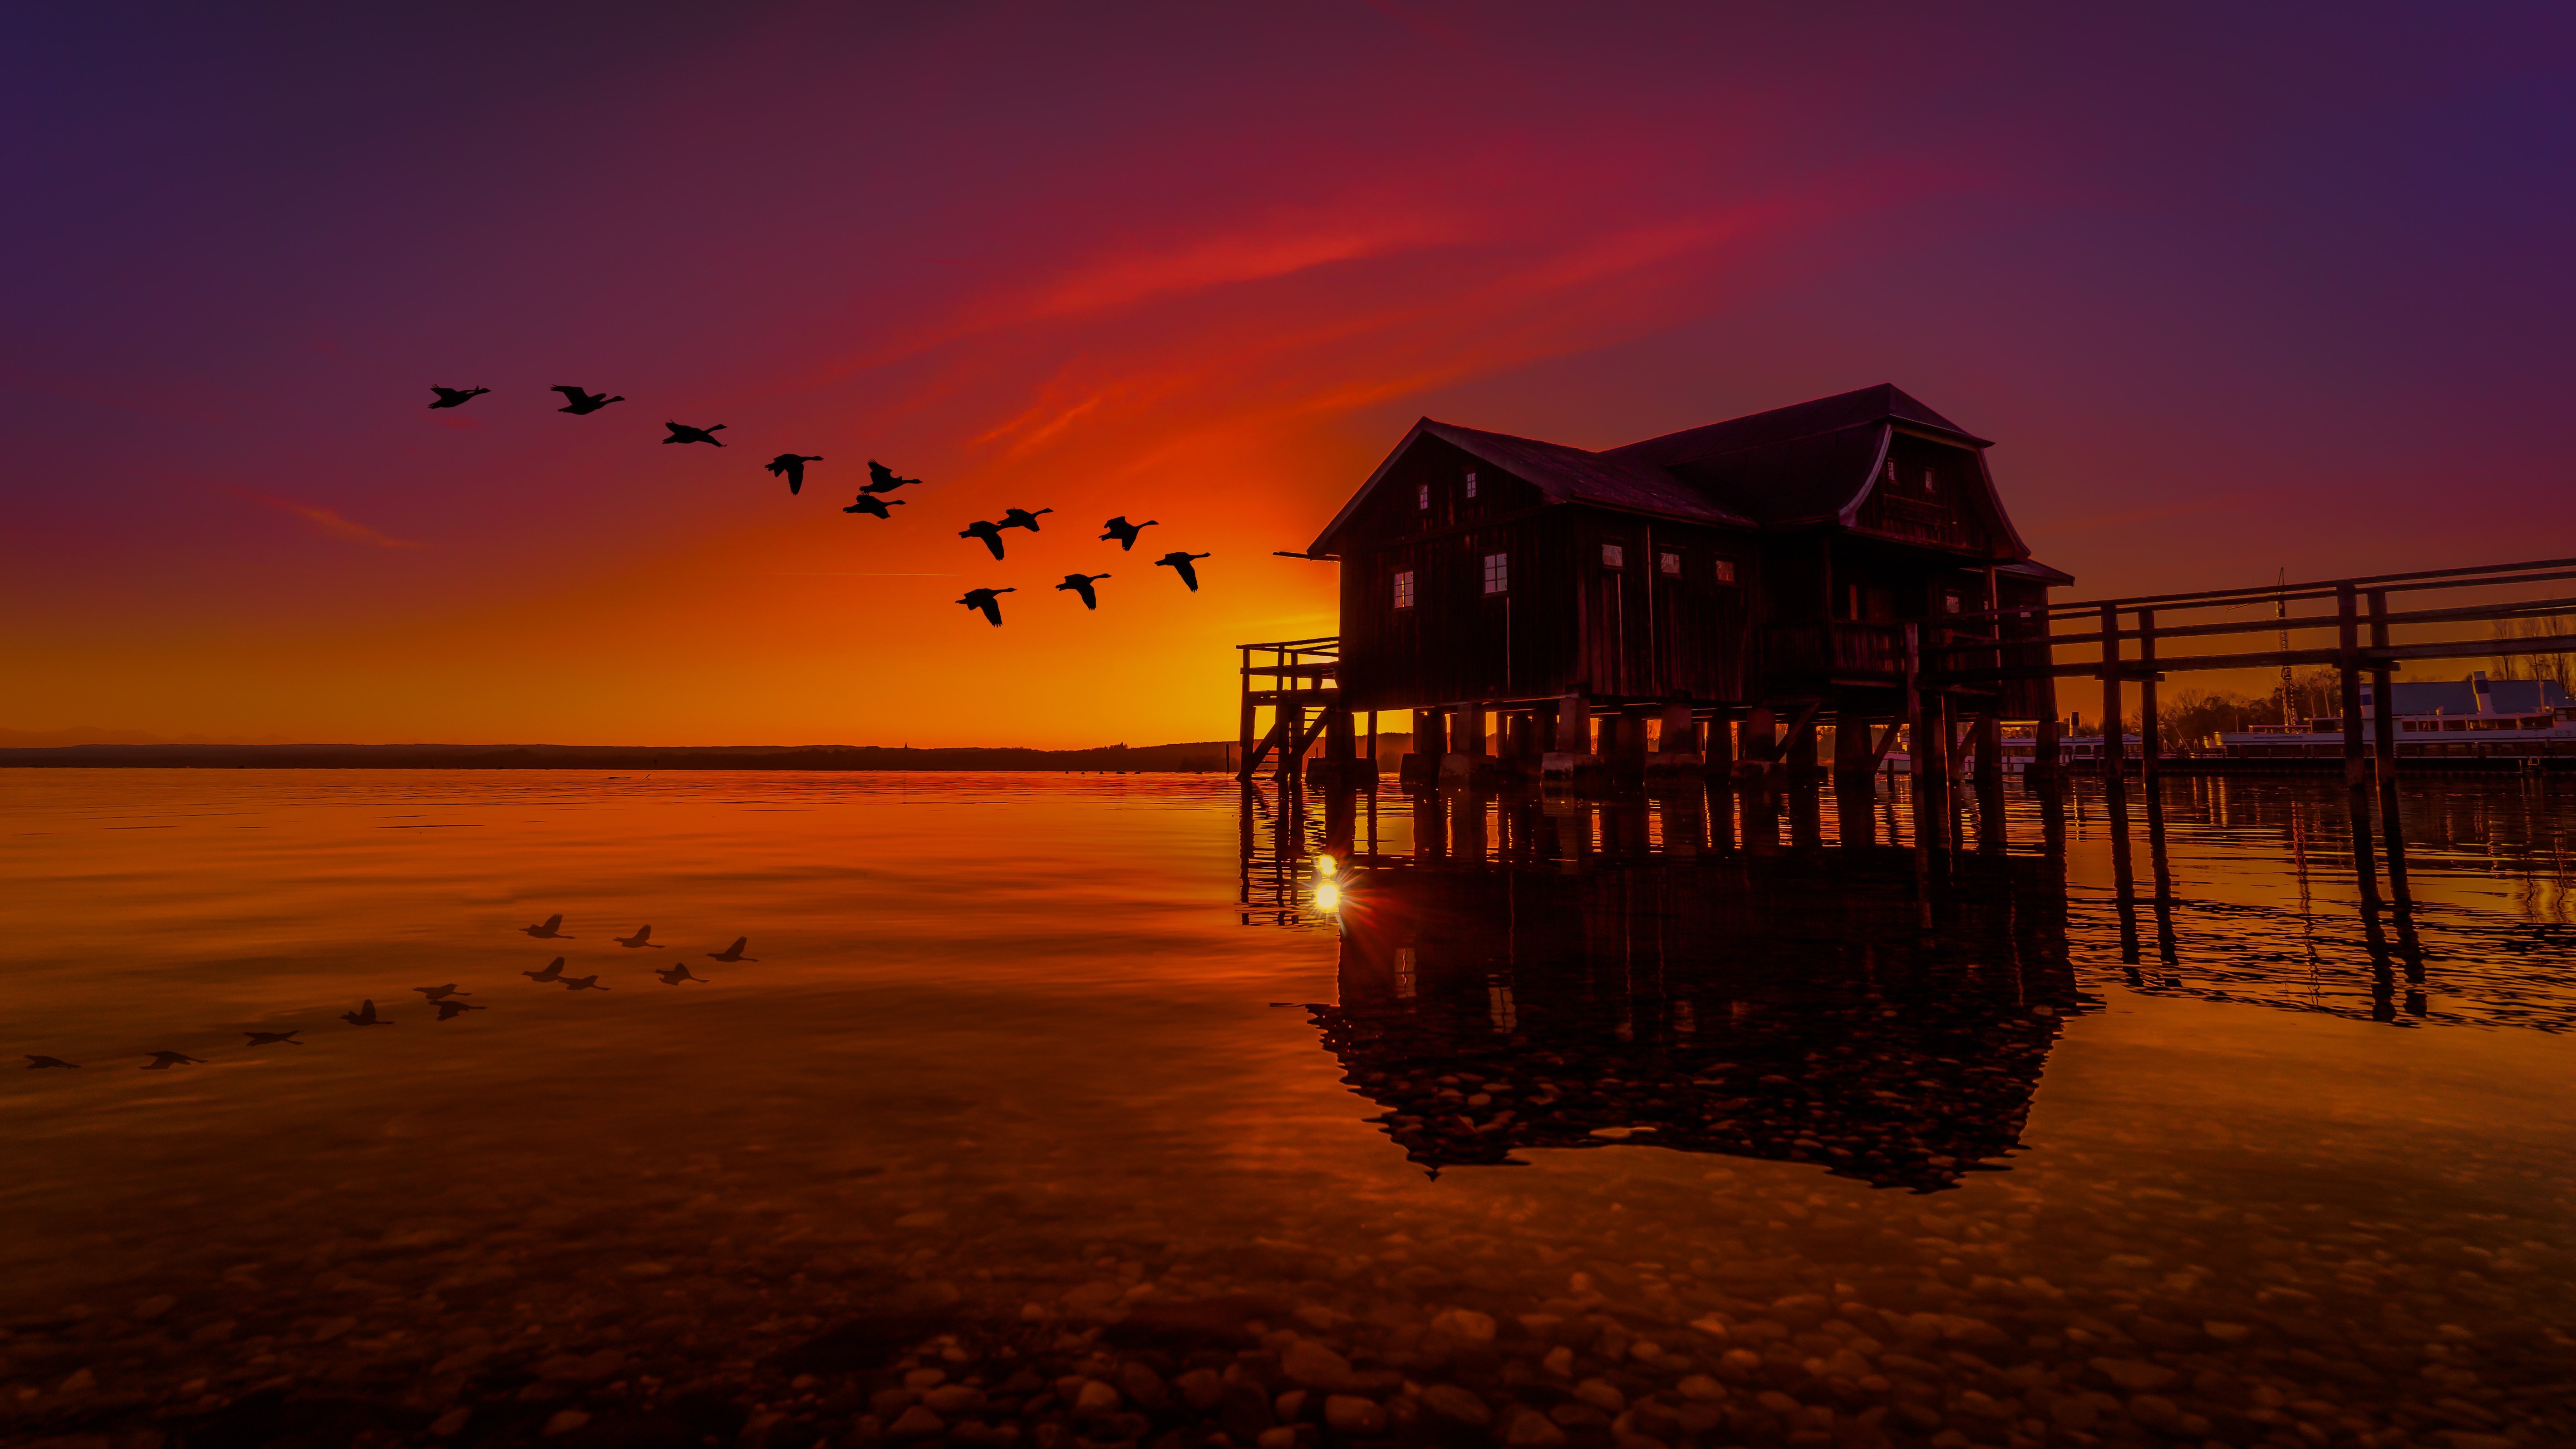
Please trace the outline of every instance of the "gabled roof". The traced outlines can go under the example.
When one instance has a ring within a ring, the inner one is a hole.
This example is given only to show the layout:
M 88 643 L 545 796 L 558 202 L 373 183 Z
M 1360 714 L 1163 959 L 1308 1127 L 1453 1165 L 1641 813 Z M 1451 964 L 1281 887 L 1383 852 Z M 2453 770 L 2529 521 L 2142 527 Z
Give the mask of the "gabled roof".
M 1370 496 L 1420 438 L 1433 436 L 1536 486 L 1550 503 L 1584 503 L 1689 522 L 1748 528 L 1774 528 L 1822 524 L 1853 526 L 1899 428 L 1934 435 L 1971 450 L 1982 492 L 1976 503 L 1993 528 L 2003 557 L 2028 557 L 2001 506 L 1979 451 L 1990 446 L 1892 384 L 1881 384 L 1596 452 L 1421 418 L 1306 551 L 1325 556 Z
M 1328 554 L 1331 542 L 1420 438 L 1427 436 L 1446 442 L 1538 488 L 1549 503 L 1586 503 L 1695 522 L 1747 528 L 1757 526 L 1752 519 L 1724 507 L 1664 469 L 1567 446 L 1443 423 L 1426 417 L 1419 420 L 1306 551 L 1311 554 Z
M 1892 421 L 1949 435 L 1980 448 L 1991 446 L 1990 441 L 1973 436 L 1893 384 L 1883 384 L 1673 433 L 1612 449 L 1605 454 L 1664 467 Z

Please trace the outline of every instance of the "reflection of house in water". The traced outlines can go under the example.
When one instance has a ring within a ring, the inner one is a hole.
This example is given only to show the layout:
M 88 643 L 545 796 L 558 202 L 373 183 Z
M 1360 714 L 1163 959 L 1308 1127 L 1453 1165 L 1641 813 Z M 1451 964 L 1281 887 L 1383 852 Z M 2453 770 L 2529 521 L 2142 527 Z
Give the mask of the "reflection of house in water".
M 1958 857 L 1927 881 L 1912 851 L 1867 847 L 1726 858 L 1650 857 L 1578 870 L 1393 863 L 1351 873 L 1341 894 L 1340 1004 L 1314 1014 L 1354 1089 L 1388 1109 L 1379 1120 L 1413 1160 L 1433 1167 L 1506 1163 L 1518 1149 L 1639 1143 L 1756 1158 L 1807 1161 L 1875 1185 L 1938 1189 L 2016 1146 L 2060 1015 L 2080 1005 L 2068 964 L 2061 864 L 2041 856 Z

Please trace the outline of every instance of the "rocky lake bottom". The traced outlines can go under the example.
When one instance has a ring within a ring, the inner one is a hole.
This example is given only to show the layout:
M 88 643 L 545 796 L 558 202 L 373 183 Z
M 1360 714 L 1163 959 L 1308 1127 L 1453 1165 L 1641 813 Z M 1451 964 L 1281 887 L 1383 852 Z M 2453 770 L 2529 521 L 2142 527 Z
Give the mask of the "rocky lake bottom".
M 5 1071 L 8 1243 L 0 1248 L 0 1442 L 46 1446 L 599 1445 L 1468 1446 L 2546 1446 L 2576 1442 L 2576 1110 L 2569 1107 L 2567 853 L 2576 792 L 2547 781 L 2421 790 L 2406 909 L 2362 900 L 2333 794 L 2293 781 L 2175 781 L 2149 818 L 2113 818 L 2091 782 L 2046 805 L 2016 792 L 1953 858 L 1912 852 L 1889 800 L 1868 840 L 1796 829 L 1798 801 L 1382 798 L 1364 819 L 1199 777 L 671 777 L 555 773 L 22 771 L 8 781 L 5 926 L 25 952 L 4 1050 L 79 1065 Z

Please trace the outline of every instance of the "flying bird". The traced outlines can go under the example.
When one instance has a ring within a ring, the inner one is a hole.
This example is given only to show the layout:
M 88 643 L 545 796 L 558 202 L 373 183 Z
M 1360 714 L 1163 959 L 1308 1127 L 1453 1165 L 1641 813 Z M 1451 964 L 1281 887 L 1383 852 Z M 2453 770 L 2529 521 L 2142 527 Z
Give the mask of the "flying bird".
M 1094 582 L 1111 576 L 1105 573 L 1100 575 L 1085 575 L 1077 572 L 1066 575 L 1062 582 L 1054 586 L 1057 591 L 1071 591 L 1077 593 L 1087 608 L 1096 609 L 1097 605 Z
M 727 425 L 719 424 L 704 429 L 666 421 L 666 426 L 671 435 L 662 440 L 664 445 L 675 444 L 704 443 L 720 447 L 724 446 L 722 442 L 712 436 L 713 432 L 724 430 Z
M 438 395 L 439 400 L 427 406 L 432 410 L 445 409 L 460 407 L 475 397 L 488 392 L 489 388 L 477 387 L 466 389 L 454 389 L 432 385 L 432 391 Z
M 815 461 L 823 461 L 822 455 L 798 455 L 791 453 L 782 453 L 763 466 L 775 476 L 784 477 L 787 481 L 792 495 L 800 493 L 804 475 L 804 464 Z
M 996 560 L 1004 559 L 1004 546 L 999 536 L 1000 525 L 990 521 L 979 520 L 960 532 L 958 536 L 962 538 L 977 538 L 982 540 Z
M 890 519 L 889 505 L 900 506 L 907 500 L 887 500 L 862 491 L 856 497 L 852 505 L 841 510 L 849 514 L 868 513 L 880 519 Z
M 566 397 L 567 405 L 557 410 L 568 414 L 583 415 L 596 411 L 612 403 L 624 401 L 622 396 L 611 397 L 604 394 L 590 394 L 577 385 L 557 385 L 550 389 Z
M 730 964 L 748 960 L 757 962 L 758 958 L 748 958 L 742 954 L 747 945 L 747 936 L 738 939 L 723 952 L 706 953 L 710 959 Z
M 607 990 L 612 989 L 597 984 L 596 974 L 579 978 L 565 978 L 563 983 L 571 991 L 592 990 Z
M 151 1054 L 152 1060 L 139 1070 L 166 1070 L 176 1065 L 187 1064 L 203 1064 L 203 1060 L 177 1052 L 162 1051 Z
M 452 1000 L 439 1000 L 434 1003 L 439 1013 L 437 1019 L 443 1022 L 467 1011 L 489 1009 L 483 1006 Z
M 249 1038 L 245 1047 L 255 1047 L 280 1043 L 300 1046 L 304 1044 L 294 1039 L 301 1029 L 297 1029 L 284 1032 L 265 1032 L 249 1031 L 244 1034 Z
M 372 999 L 366 999 L 359 1011 L 342 1013 L 342 1019 L 355 1027 L 396 1024 L 382 1019 L 378 1016 Z
M 1131 524 L 1123 515 L 1107 520 L 1104 524 L 1105 532 L 1100 536 L 1101 542 L 1115 539 L 1121 543 L 1123 551 L 1131 549 L 1142 529 L 1159 524 L 1157 519 Z
M 29 1070 L 53 1068 L 79 1069 L 80 1064 L 70 1063 L 54 1057 L 38 1055 L 28 1055 Z
M 1192 561 L 1213 556 L 1205 553 L 1193 554 L 1181 551 L 1172 551 L 1156 561 L 1156 565 L 1172 567 L 1192 592 L 1198 591 L 1199 583 Z
M 970 591 L 956 602 L 970 609 L 980 610 L 994 627 L 999 627 L 1002 622 L 997 595 L 1015 591 L 1015 588 L 992 589 L 988 588 L 979 588 Z
M 917 486 L 921 480 L 897 475 L 878 461 L 871 459 L 868 464 L 871 480 L 861 491 L 871 494 L 885 494 L 904 486 Z
M 611 938 L 619 944 L 630 949 L 646 947 L 661 948 L 649 940 L 651 928 L 648 924 L 638 928 L 633 936 L 621 938 Z
M 685 963 L 652 973 L 666 985 L 677 985 L 684 981 L 699 981 L 703 983 L 705 979 L 693 975 Z
M 522 928 L 524 934 L 541 939 L 573 939 L 560 933 L 559 928 L 564 916 L 560 914 L 549 916 L 543 923 Z
M 472 993 L 459 992 L 454 983 L 441 986 L 412 988 L 422 994 L 431 1002 L 435 1003 L 454 995 L 471 995 Z
M 541 971 L 524 971 L 522 975 L 537 982 L 550 983 L 562 980 L 562 971 L 566 963 L 566 958 L 558 956 Z
M 1005 516 L 998 526 L 1008 528 L 1014 527 L 1023 528 L 1034 533 L 1040 531 L 1037 516 L 1053 512 L 1052 508 L 1043 508 L 1033 512 L 1015 507 L 1006 510 Z

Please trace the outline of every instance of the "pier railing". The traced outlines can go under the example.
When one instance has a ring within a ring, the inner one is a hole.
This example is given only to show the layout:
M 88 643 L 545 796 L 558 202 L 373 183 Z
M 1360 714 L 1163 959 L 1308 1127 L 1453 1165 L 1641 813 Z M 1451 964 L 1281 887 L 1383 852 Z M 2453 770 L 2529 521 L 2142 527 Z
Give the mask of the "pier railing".
M 1239 645 L 1242 681 L 1238 778 L 1250 781 L 1266 763 L 1282 774 L 1296 774 L 1316 741 L 1329 733 L 1347 741 L 1350 715 L 1342 703 L 1339 685 L 1341 640 L 1337 635 Z M 1267 731 L 1261 729 L 1260 710 L 1272 711 Z
M 1948 615 L 1923 646 L 1925 686 L 1988 686 L 2019 679 L 2093 677 L 2102 681 L 2105 728 L 2122 728 L 2124 686 L 2135 683 L 2140 694 L 2141 768 L 2152 775 L 2158 758 L 2157 684 L 2175 672 L 2330 666 L 2337 671 L 2348 778 L 2357 784 L 2371 772 L 2370 755 L 2383 776 L 2395 772 L 2392 673 L 2408 662 L 2576 652 L 2576 633 L 2560 632 L 2556 617 L 2576 610 L 2576 558 L 2025 606 Z M 2361 676 L 2376 675 L 2371 708 L 2376 728 L 2365 732 Z M 2463 594 L 2513 590 L 2526 597 L 2476 599 Z M 2004 635 L 2012 657 L 1997 658 L 1997 634 Z M 2243 648 L 2248 636 L 2269 636 L 2266 647 Z

